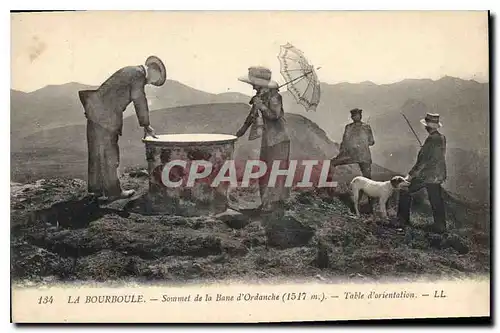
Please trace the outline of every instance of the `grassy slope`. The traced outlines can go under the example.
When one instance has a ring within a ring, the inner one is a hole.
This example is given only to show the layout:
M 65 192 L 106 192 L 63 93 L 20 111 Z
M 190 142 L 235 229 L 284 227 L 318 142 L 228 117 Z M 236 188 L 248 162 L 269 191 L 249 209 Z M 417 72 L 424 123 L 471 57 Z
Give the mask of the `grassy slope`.
M 107 207 L 99 208 L 74 202 L 70 208 L 68 200 L 85 198 L 85 182 L 77 180 L 52 179 L 27 185 L 15 185 L 11 187 L 12 198 L 11 207 L 12 252 L 11 273 L 14 281 L 30 280 L 34 282 L 49 281 L 91 280 L 108 281 L 135 279 L 166 282 L 209 281 L 229 279 L 294 278 L 310 278 L 319 274 L 326 278 L 345 278 L 378 279 L 386 277 L 399 277 L 410 279 L 426 276 L 460 277 L 472 274 L 490 274 L 489 233 L 473 224 L 458 226 L 451 218 L 448 223 L 452 231 L 444 236 L 428 234 L 413 227 L 401 233 L 372 216 L 365 216 L 359 220 L 352 217 L 341 192 L 333 196 L 320 192 L 295 193 L 288 207 L 285 219 L 266 219 L 254 216 L 242 229 L 231 228 L 234 224 L 224 222 L 213 217 L 149 216 L 123 210 L 124 202 L 117 202 Z M 431 217 L 418 201 L 412 218 L 415 224 L 431 223 Z M 134 179 L 125 174 L 123 182 L 141 192 L 147 191 L 144 179 Z M 59 229 L 54 226 L 58 219 L 62 225 L 70 217 L 75 226 L 80 223 L 81 229 Z M 312 229 L 311 237 L 297 243 L 293 235 L 303 234 Z M 44 210 L 57 202 L 65 202 L 66 210 Z M 285 243 L 270 245 L 268 237 L 285 237 Z M 389 213 L 394 214 L 393 201 Z M 294 242 L 294 246 L 285 246 Z

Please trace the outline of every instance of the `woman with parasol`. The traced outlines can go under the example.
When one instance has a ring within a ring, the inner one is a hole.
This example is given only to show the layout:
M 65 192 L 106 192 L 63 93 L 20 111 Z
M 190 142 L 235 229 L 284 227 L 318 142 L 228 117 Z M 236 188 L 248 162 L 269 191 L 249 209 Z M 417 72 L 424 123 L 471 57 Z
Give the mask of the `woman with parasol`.
M 319 103 L 320 97 L 320 84 L 314 68 L 308 61 L 302 52 L 291 44 L 281 45 L 278 57 L 280 64 L 280 73 L 287 82 L 280 86 L 276 82 L 271 80 L 272 73 L 270 69 L 263 67 L 251 67 L 246 77 L 239 78 L 238 80 L 251 84 L 257 93 L 250 101 L 252 108 L 242 128 L 235 135 L 241 137 L 252 124 L 249 140 L 255 139 L 262 135 L 260 158 L 266 163 L 268 172 L 260 180 L 260 194 L 262 203 L 261 208 L 266 210 L 281 207 L 283 202 L 289 197 L 289 189 L 285 187 L 285 177 L 279 177 L 273 187 L 268 187 L 269 171 L 276 160 L 280 160 L 280 169 L 288 169 L 290 150 L 290 139 L 286 129 L 282 99 L 279 88 L 287 86 L 289 94 L 308 111 L 315 111 Z M 263 125 L 259 126 L 259 121 L 263 121 Z M 260 135 L 259 130 L 263 130 Z
M 272 73 L 270 69 L 263 67 L 250 67 L 247 76 L 238 78 L 240 81 L 251 84 L 256 93 L 249 103 L 252 105 L 250 112 L 243 125 L 236 134 L 237 138 L 243 136 L 252 124 L 250 136 L 251 140 L 261 137 L 260 159 L 266 164 L 267 168 L 266 174 L 259 179 L 259 190 L 261 201 L 261 210 L 265 211 L 282 210 L 284 201 L 288 198 L 289 192 L 285 185 L 285 177 L 278 177 L 274 186 L 270 187 L 268 185 L 270 171 L 274 161 L 280 161 L 280 169 L 288 169 L 290 149 L 290 139 L 286 127 L 282 102 L 282 97 L 279 92 L 277 83 L 271 80 Z M 259 127 L 259 121 L 263 121 L 261 127 Z M 261 133 L 254 133 L 259 131 L 261 129 Z

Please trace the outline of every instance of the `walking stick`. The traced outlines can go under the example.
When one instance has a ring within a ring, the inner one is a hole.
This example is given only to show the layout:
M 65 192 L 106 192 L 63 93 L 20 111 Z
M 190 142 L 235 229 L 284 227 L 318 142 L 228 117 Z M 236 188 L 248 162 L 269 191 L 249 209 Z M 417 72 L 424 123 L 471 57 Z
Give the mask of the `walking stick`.
M 401 112 L 402 115 L 405 119 L 408 125 L 415 136 L 420 145 L 421 148 L 422 146 L 422 144 L 420 140 L 410 123 L 406 116 Z

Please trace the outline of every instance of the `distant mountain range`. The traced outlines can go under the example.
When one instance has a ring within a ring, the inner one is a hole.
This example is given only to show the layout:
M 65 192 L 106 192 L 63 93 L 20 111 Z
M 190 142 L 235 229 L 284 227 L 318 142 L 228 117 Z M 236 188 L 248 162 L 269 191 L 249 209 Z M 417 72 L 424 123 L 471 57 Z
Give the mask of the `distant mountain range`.
M 78 98 L 78 90 L 93 89 L 98 87 L 72 82 L 62 85 L 50 85 L 30 93 L 11 90 L 11 134 L 13 138 L 24 137 L 43 130 L 64 126 L 82 124 L 86 122 L 81 104 Z M 199 104 L 208 104 L 225 102 L 236 103 L 249 101 L 249 97 L 238 93 L 232 93 L 212 94 L 194 89 L 176 81 L 168 80 L 162 87 L 146 86 L 146 92 L 151 110 L 162 109 L 180 106 Z M 128 106 L 124 116 L 133 115 L 134 111 L 132 105 Z
M 11 175 L 13 181 L 20 182 L 29 182 L 41 178 L 62 177 L 86 179 L 87 163 L 86 126 L 81 124 L 43 130 L 22 139 L 23 145 L 21 149 L 12 152 Z M 158 110 L 151 113 L 151 121 L 159 128 L 168 133 L 207 133 L 234 134 L 244 121 L 248 113 L 248 105 L 241 103 L 219 103 L 194 105 Z M 307 159 L 324 160 L 338 153 L 338 145 L 329 140 L 324 131 L 308 119 L 300 115 L 290 114 L 287 118 L 288 129 L 292 142 L 291 159 Z M 143 133 L 142 129 L 137 126 L 137 119 L 133 116 L 128 116 L 124 122 L 124 136 L 120 139 L 121 161 L 121 171 L 131 167 L 140 167 L 147 168 L 144 145 L 141 140 Z M 248 141 L 248 134 L 238 140 L 235 147 L 234 158 L 240 160 L 254 159 L 259 157 L 260 140 Z M 341 180 L 355 174 L 357 170 L 352 166 L 346 166 L 339 169 L 335 179 Z M 374 165 L 373 170 L 375 177 L 379 176 L 383 179 L 392 175 L 390 170 Z
M 315 145 L 328 157 L 336 152 L 325 147 L 341 140 L 344 126 L 349 122 L 349 110 L 357 106 L 364 110 L 364 120 L 372 126 L 376 142 L 372 150 L 374 163 L 404 175 L 414 162 L 419 145 L 400 112 L 404 112 L 422 141 L 427 137 L 419 121 L 427 111 L 440 113 L 443 124 L 442 132 L 448 139 L 447 159 L 450 177 L 445 187 L 472 200 L 486 202 L 489 198 L 489 84 L 445 77 L 439 80 L 404 80 L 398 83 L 379 85 L 369 82 L 358 83 L 321 84 L 321 101 L 316 112 L 306 112 L 284 88 L 283 93 L 285 111 L 294 130 L 299 130 L 298 124 L 308 119 L 307 130 L 319 126 L 320 130 L 324 130 L 324 138 L 319 141 L 304 142 L 299 136 L 306 135 L 304 131 L 298 132 L 296 144 L 308 147 Z M 19 166 L 23 159 L 31 156 L 43 165 L 50 164 L 54 168 L 63 169 L 73 162 L 70 157 L 77 153 L 80 165 L 86 152 L 85 137 L 81 132 L 85 123 L 82 107 L 78 99 L 77 90 L 96 88 L 76 83 L 70 83 L 62 85 L 45 87 L 30 93 L 11 90 L 11 148 L 13 159 L 13 168 L 22 168 L 22 172 L 13 171 L 12 176 L 19 179 L 36 177 L 27 167 Z M 231 133 L 235 131 L 244 119 L 250 97 L 239 93 L 212 94 L 194 89 L 176 81 L 168 80 L 163 87 L 147 87 L 147 93 L 152 113 L 152 124 L 158 132 L 179 132 L 194 131 Z M 129 107 L 125 113 L 128 117 L 121 145 L 125 161 L 136 161 L 133 157 L 128 158 L 129 151 L 139 155 L 142 162 L 142 143 L 133 137 L 139 136 L 133 108 Z M 60 158 L 68 157 L 67 161 L 59 160 L 53 154 L 55 150 L 61 152 Z M 206 111 L 206 118 L 204 123 L 199 117 Z M 57 167 L 50 159 L 65 164 Z M 129 144 L 139 150 L 129 150 Z M 291 113 L 303 116 L 298 118 Z M 239 114 L 232 116 L 232 112 Z
M 376 143 L 372 150 L 373 162 L 405 175 L 415 162 L 419 144 L 400 112 L 405 114 L 422 143 L 427 135 L 419 120 L 425 117 L 426 112 L 439 113 L 443 124 L 441 131 L 447 138 L 447 162 L 449 178 L 445 186 L 452 191 L 481 202 L 488 202 L 490 193 L 490 154 L 489 84 L 449 77 L 444 77 L 436 81 L 424 79 L 420 80 L 405 80 L 392 84 L 379 85 L 369 82 L 354 84 L 345 83 L 333 85 L 321 84 L 322 92 L 321 101 L 316 112 L 307 112 L 291 98 L 287 98 L 286 112 L 302 114 L 321 126 L 333 141 L 341 141 L 344 125 L 350 121 L 349 110 L 356 107 L 363 109 L 363 121 L 368 122 L 373 130 Z
M 489 84 L 463 80 L 451 77 L 444 77 L 436 81 L 424 79 L 420 80 L 404 80 L 398 83 L 379 85 L 369 82 L 357 84 L 344 83 L 332 85 L 322 84 L 322 93 L 320 105 L 315 113 L 307 112 L 307 117 L 321 125 L 333 140 L 340 140 L 344 124 L 349 120 L 349 110 L 356 107 L 364 110 L 364 120 L 371 124 L 377 137 L 387 139 L 393 139 L 417 142 L 400 113 L 404 112 L 419 134 L 422 140 L 425 138 L 424 131 L 417 121 L 424 117 L 426 111 L 440 114 L 444 125 L 441 132 L 450 137 L 450 146 L 470 149 L 489 148 Z M 304 109 L 295 103 L 290 103 L 287 108 L 287 112 L 305 114 Z

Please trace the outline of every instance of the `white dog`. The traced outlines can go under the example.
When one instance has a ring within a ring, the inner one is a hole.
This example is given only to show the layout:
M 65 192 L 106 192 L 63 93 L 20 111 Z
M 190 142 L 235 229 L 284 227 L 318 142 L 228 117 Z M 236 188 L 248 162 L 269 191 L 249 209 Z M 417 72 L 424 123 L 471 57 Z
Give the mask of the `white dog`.
M 352 197 L 354 204 L 356 215 L 360 216 L 358 205 L 359 205 L 359 195 L 361 190 L 368 196 L 372 198 L 378 198 L 382 217 L 387 219 L 386 203 L 394 191 L 400 189 L 404 186 L 409 186 L 410 184 L 403 176 L 395 176 L 390 180 L 382 182 L 372 180 L 362 176 L 357 176 L 351 181 L 350 186 Z

